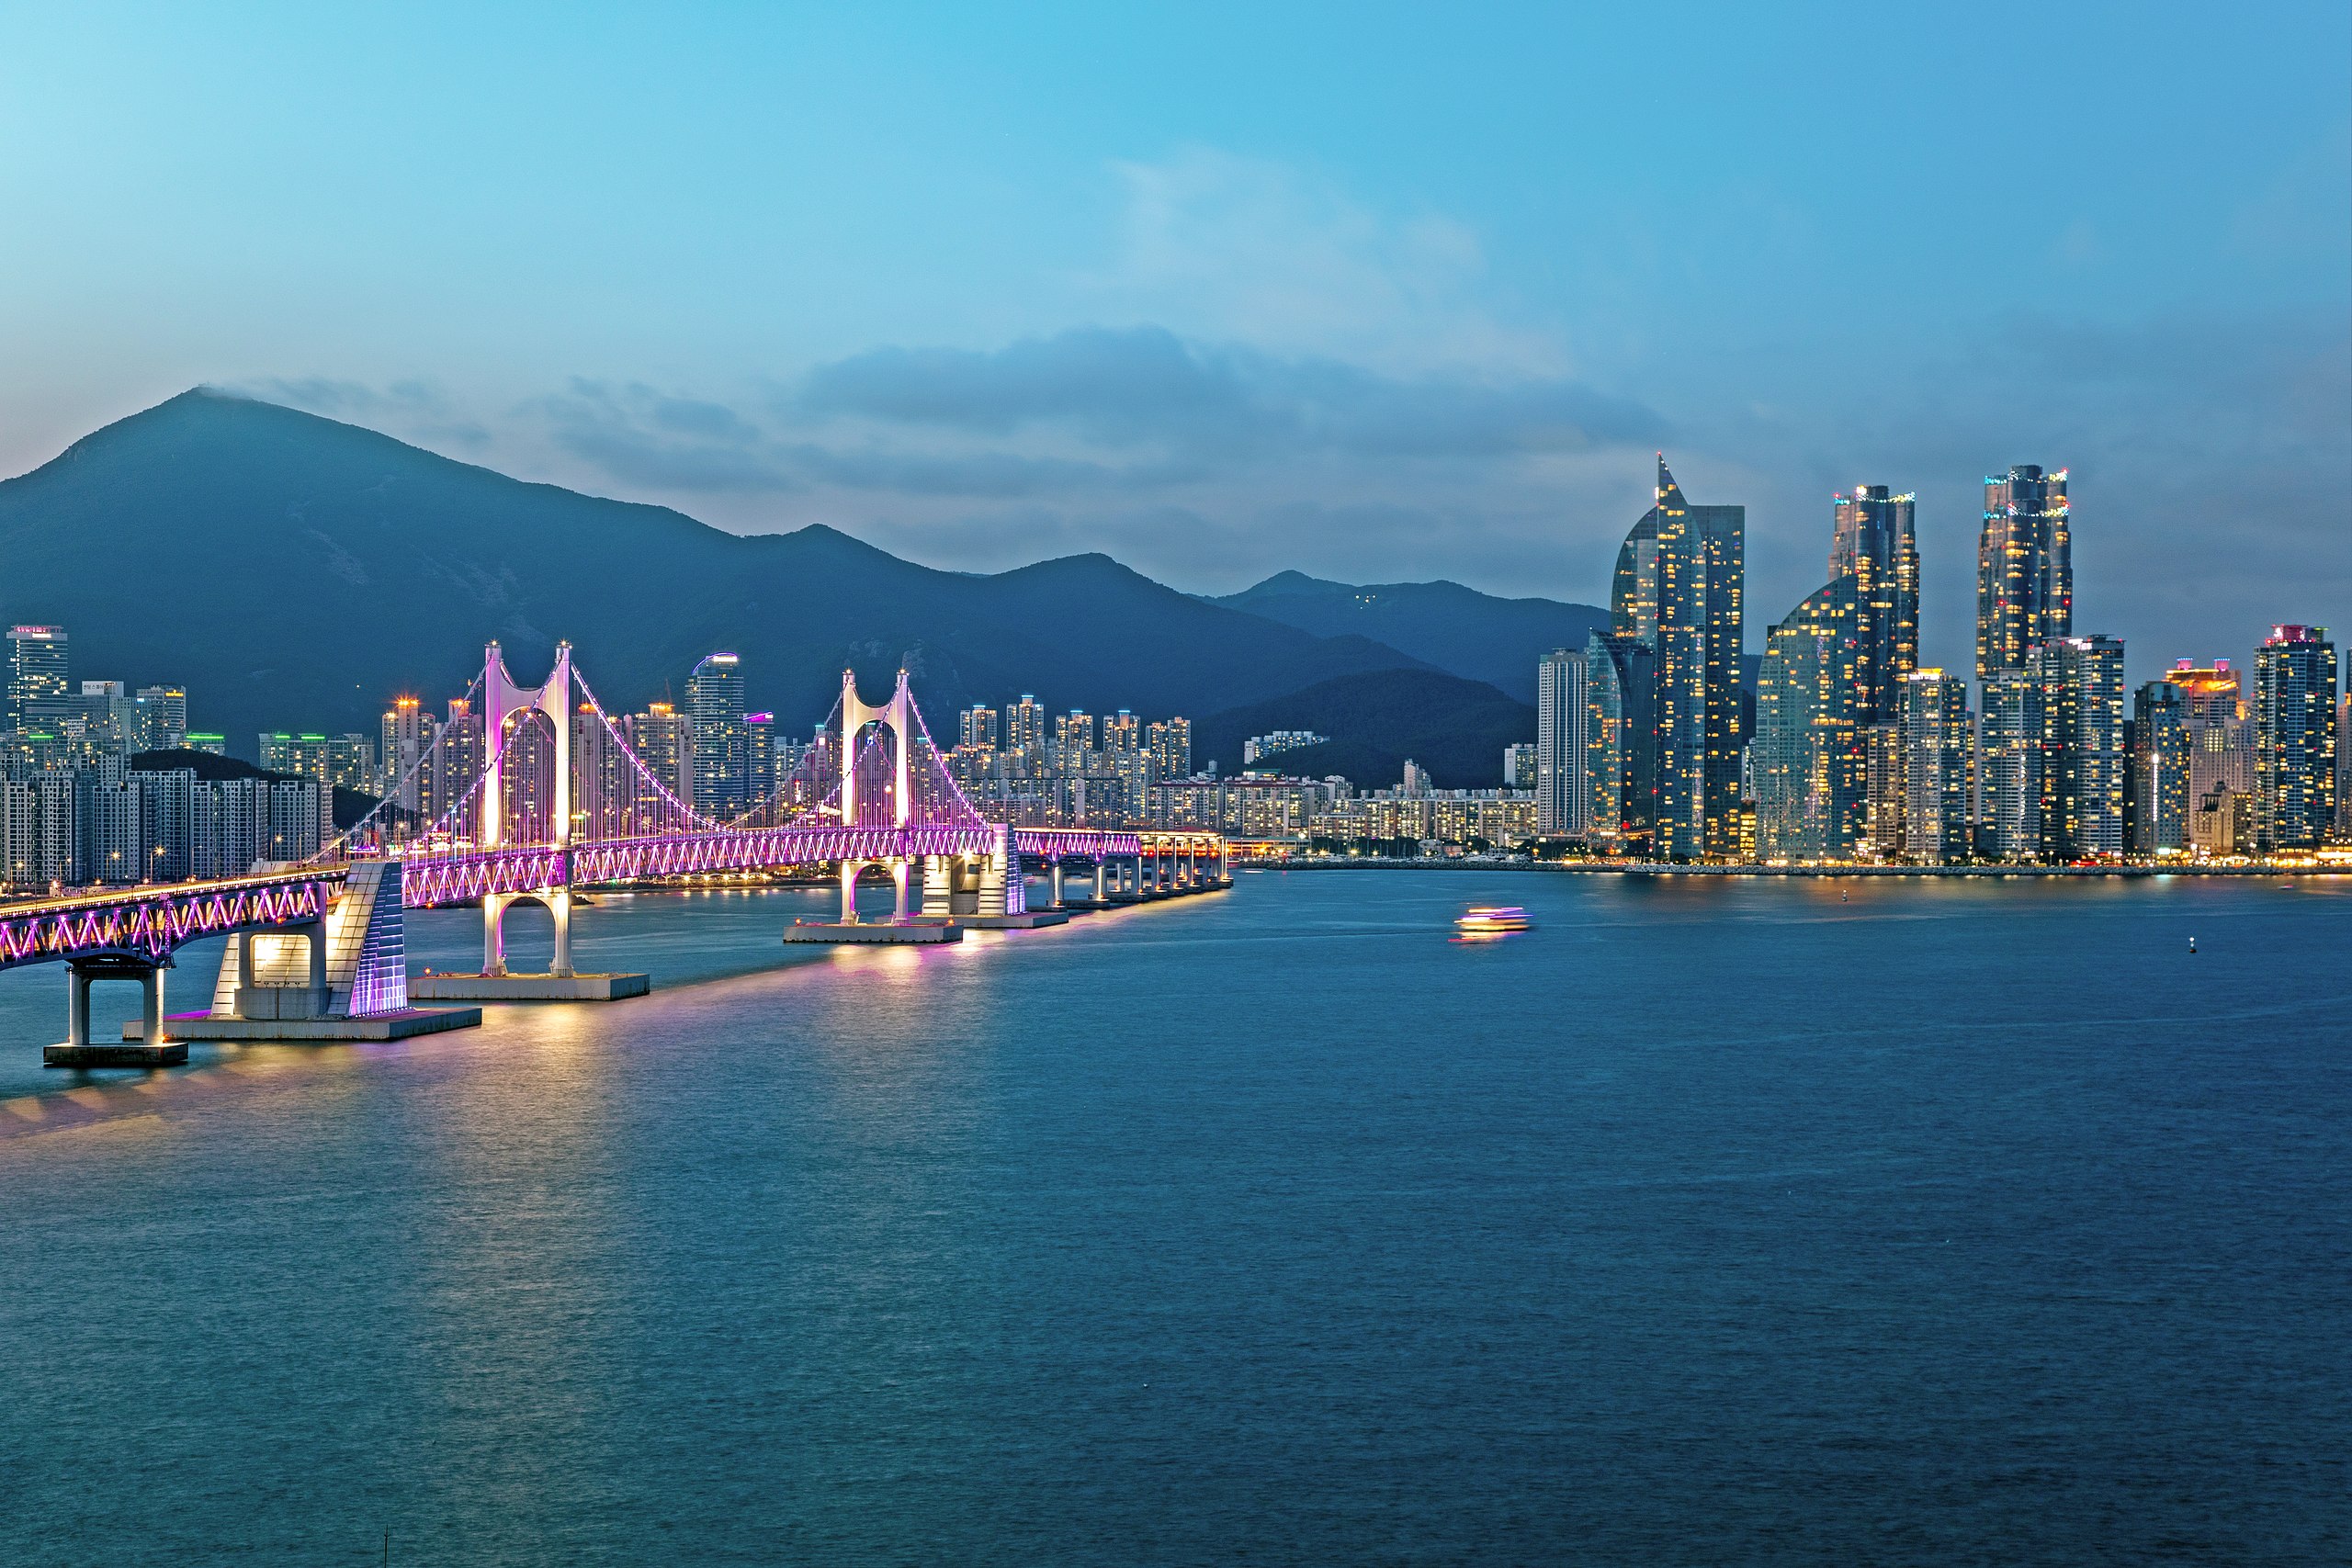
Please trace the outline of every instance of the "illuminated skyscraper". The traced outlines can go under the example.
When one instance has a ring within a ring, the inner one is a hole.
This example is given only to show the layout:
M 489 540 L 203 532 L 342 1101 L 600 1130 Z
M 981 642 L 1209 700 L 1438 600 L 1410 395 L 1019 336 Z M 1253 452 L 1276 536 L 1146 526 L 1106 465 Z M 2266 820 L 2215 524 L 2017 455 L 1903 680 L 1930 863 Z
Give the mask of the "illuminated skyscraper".
M 1582 836 L 1588 829 L 1591 802 L 1587 759 L 1589 711 L 1584 652 L 1561 648 L 1546 655 L 1539 663 L 1538 737 L 1535 745 L 1535 782 L 1539 831 L 1549 834 Z M 1516 781 L 1506 777 L 1506 787 L 1516 787 Z
M 1914 864 L 1935 865 L 1960 863 L 1972 858 L 1974 739 L 1966 679 L 1934 669 L 1911 671 L 1903 680 L 1904 708 L 1900 728 L 1905 762 L 1905 858 Z
M 187 731 L 187 694 L 183 688 L 166 685 L 141 687 L 136 694 L 141 711 L 141 729 L 138 749 L 146 750 L 185 748 Z
M 2027 669 L 2039 686 L 2041 709 L 2041 859 L 2051 864 L 2086 858 L 2120 856 L 2124 851 L 2124 728 L 2126 716 L 2122 641 L 2107 636 L 2047 640 L 2029 649 Z
M 1612 633 L 1648 645 L 1655 656 L 1653 716 L 1657 805 L 1654 852 L 1663 859 L 1734 858 L 1739 852 L 1739 814 L 1745 508 L 1737 505 L 1692 506 L 1685 498 L 1660 455 L 1654 507 L 1633 527 L 1621 549 L 1612 592 Z
M 6 721 L 9 729 L 25 728 L 35 716 L 31 705 L 53 703 L 67 696 L 68 636 L 62 626 L 21 625 L 11 626 L 7 634 L 10 656 Z
M 421 782 L 417 774 L 419 761 L 430 749 L 438 727 L 432 716 L 423 710 L 416 696 L 395 697 L 394 706 L 383 715 L 379 735 L 379 751 L 382 776 L 377 790 L 393 799 L 396 807 L 414 813 L 422 808 L 424 792 L 430 791 L 430 781 Z
M 2024 668 L 2031 647 L 2072 636 L 2072 574 L 2066 471 L 2047 475 L 2036 465 L 2012 467 L 2006 479 L 1987 479 L 1979 547 L 1976 671 L 1980 682 L 1997 671 Z
M 698 813 L 721 818 L 740 814 L 749 805 L 748 739 L 744 719 L 745 704 L 740 658 L 736 653 L 712 652 L 698 662 L 686 683 L 686 712 L 692 727 L 694 791 L 691 803 Z
M 1657 749 L 1655 743 L 1656 656 L 1650 645 L 1634 637 L 1589 633 L 1584 659 L 1588 706 L 1586 764 L 1589 795 L 1587 835 L 1594 842 L 1619 852 L 1647 853 L 1655 837 Z
M 2043 759 L 2041 688 L 2038 680 L 2025 669 L 1996 671 L 1984 679 L 1979 738 L 1979 853 L 2001 863 L 2029 863 L 2041 854 Z
M 961 711 L 959 717 L 959 746 L 995 750 L 998 739 L 998 715 L 994 709 L 977 705 Z
M 1755 853 L 1764 862 L 1842 860 L 1849 857 L 1863 828 L 1863 758 L 1858 725 L 1857 579 L 1838 577 L 1803 602 L 1770 632 L 1758 683 L 1756 736 L 1751 761 L 1756 794 Z
M 1156 781 L 1187 778 L 1192 773 L 1189 719 L 1172 716 L 1170 720 L 1149 725 L 1147 730 L 1147 749 L 1149 758 L 1151 777 Z
M 1023 693 L 1018 703 L 1008 707 L 1005 713 L 1007 771 L 1013 777 L 1043 777 L 1046 747 L 1046 712 L 1032 694 Z
M 2126 805 L 2128 847 L 2132 853 L 2150 856 L 2185 852 L 2188 847 L 2191 753 L 2185 697 L 2179 687 L 2165 681 L 2144 682 L 2135 693 L 2130 735 Z
M 2254 735 L 2244 699 L 2241 673 L 2224 658 L 2200 668 L 2185 659 L 2177 660 L 2164 679 L 2181 694 L 2183 719 L 2189 753 L 2189 792 L 2193 798 L 2218 789 L 2251 796 L 2256 790 Z
M 2316 848 L 2332 827 L 2335 808 L 2337 658 L 2324 627 L 2280 624 L 2256 649 L 2254 714 L 2258 847 L 2265 851 Z
M 1828 564 L 1831 581 L 1851 576 L 1856 581 L 1856 641 L 1857 722 L 1866 727 L 1896 724 L 1905 714 L 1905 679 L 1917 667 L 1920 567 L 1914 528 L 1915 497 L 1891 494 L 1884 485 L 1857 486 L 1853 495 L 1834 497 L 1834 537 Z

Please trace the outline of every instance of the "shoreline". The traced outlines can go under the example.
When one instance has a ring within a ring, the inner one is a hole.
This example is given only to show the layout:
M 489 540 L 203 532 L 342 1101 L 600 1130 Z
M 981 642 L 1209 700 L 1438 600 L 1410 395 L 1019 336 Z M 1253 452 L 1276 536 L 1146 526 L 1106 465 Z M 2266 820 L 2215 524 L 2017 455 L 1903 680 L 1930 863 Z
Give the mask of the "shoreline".
M 1685 864 L 1651 863 L 1504 862 L 1441 858 L 1333 857 L 1314 859 L 1232 861 L 1233 871 L 1325 871 L 1438 870 L 1544 873 L 1599 875 L 1844 879 L 1871 877 L 1992 879 L 2203 877 L 2352 877 L 2352 866 L 2280 867 L 2277 866 L 2152 865 L 2082 866 L 1986 865 L 1973 866 Z

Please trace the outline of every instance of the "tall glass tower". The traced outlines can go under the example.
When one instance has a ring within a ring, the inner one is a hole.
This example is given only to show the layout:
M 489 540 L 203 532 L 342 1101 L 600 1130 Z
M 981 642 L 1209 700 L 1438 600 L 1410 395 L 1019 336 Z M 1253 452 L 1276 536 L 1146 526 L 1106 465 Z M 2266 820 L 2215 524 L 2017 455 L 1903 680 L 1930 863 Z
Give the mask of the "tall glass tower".
M 735 652 L 712 652 L 698 662 L 687 682 L 686 709 L 691 727 L 695 810 L 707 816 L 726 817 L 739 814 L 749 806 L 749 742 L 740 658 Z
M 1859 485 L 1851 497 L 1834 497 L 1834 532 L 1829 561 L 1829 579 L 1854 578 L 1856 585 L 1856 638 L 1857 722 L 1866 727 L 1896 724 L 1905 716 L 1905 679 L 1917 668 L 1920 566 L 1915 534 L 1915 497 L 1891 494 L 1887 485 Z
M 1979 547 L 1976 671 L 1980 682 L 1999 671 L 2025 668 L 2033 646 L 2072 637 L 2072 573 L 2066 470 L 2046 475 L 2038 466 L 2013 466 L 2005 479 L 1987 478 Z
M 2280 624 L 2256 649 L 2255 692 L 2257 839 L 2265 851 L 2317 847 L 2332 825 L 2335 807 L 2337 652 L 2324 627 Z
M 10 659 L 6 719 L 8 729 L 23 728 L 35 716 L 34 705 L 60 703 L 67 694 L 68 636 L 62 626 L 20 625 L 11 626 L 7 634 Z
M 1756 790 L 1756 852 L 1759 860 L 1808 862 L 1848 859 L 1863 827 L 1863 754 L 1856 719 L 1858 702 L 1857 578 L 1838 577 L 1803 602 L 1776 626 L 1768 637 L 1757 694 L 1757 735 L 1751 762 Z
M 1539 831 L 1545 834 L 1582 836 L 1588 831 L 1590 806 L 1587 759 L 1589 721 L 1585 652 L 1563 648 L 1547 654 L 1539 663 L 1538 736 L 1536 745 L 1536 791 Z
M 1621 550 L 1612 592 L 1612 633 L 1646 644 L 1654 653 L 1657 807 L 1654 852 L 1663 859 L 1731 858 L 1740 853 L 1741 657 L 1744 630 L 1744 505 L 1693 506 L 1659 455 L 1654 506 L 1631 530 Z

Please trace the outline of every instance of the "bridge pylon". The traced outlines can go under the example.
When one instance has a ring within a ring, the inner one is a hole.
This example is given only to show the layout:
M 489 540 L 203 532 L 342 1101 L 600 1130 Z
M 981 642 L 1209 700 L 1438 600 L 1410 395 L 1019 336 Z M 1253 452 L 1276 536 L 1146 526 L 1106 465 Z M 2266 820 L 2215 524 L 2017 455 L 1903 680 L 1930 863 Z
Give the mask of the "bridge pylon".
M 504 786 L 507 751 L 523 716 L 536 711 L 547 716 L 552 730 L 554 752 L 551 832 L 559 868 L 567 874 L 563 882 L 526 893 L 495 893 L 484 895 L 484 976 L 507 975 L 503 924 L 507 909 L 523 898 L 537 898 L 548 908 L 554 923 L 554 949 L 549 974 L 560 978 L 573 975 L 571 938 L 571 906 L 567 864 L 571 831 L 571 731 L 572 689 L 571 644 L 559 642 L 554 665 L 547 681 L 536 688 L 521 687 L 505 666 L 500 644 L 494 640 L 486 645 L 483 680 L 485 767 L 479 847 L 491 852 L 504 846 L 507 837 Z

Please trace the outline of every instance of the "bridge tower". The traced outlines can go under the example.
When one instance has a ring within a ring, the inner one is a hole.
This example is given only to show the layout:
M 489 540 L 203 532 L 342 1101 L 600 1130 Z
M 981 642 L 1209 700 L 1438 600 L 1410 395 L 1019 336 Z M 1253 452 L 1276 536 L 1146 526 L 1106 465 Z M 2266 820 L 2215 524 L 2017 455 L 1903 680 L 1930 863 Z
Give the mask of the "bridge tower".
M 840 813 L 843 827 L 862 826 L 856 764 L 860 736 L 867 724 L 880 724 L 891 732 L 895 750 L 891 827 L 907 828 L 911 815 L 913 705 L 906 670 L 899 669 L 891 697 L 879 707 L 865 704 L 858 692 L 854 670 L 843 671 L 841 705 Z M 843 925 L 858 923 L 854 893 L 859 874 L 867 864 L 886 864 L 892 877 L 895 897 L 894 921 L 904 921 L 909 915 L 908 886 L 911 861 L 900 855 L 881 862 L 844 859 L 841 868 Z
M 505 912 L 520 899 L 535 897 L 549 909 L 554 924 L 554 950 L 550 973 L 559 978 L 573 975 L 571 943 L 570 848 L 572 825 L 571 758 L 572 693 L 571 645 L 560 642 L 548 680 L 537 688 L 524 688 L 515 682 L 504 664 L 500 644 L 493 640 L 486 646 L 483 694 L 487 761 L 478 844 L 481 850 L 496 850 L 506 843 L 507 825 L 504 819 L 506 754 L 511 739 L 509 720 L 535 711 L 547 716 L 554 735 L 552 836 L 560 881 L 531 893 L 484 895 L 484 976 L 507 975 L 503 929 Z

